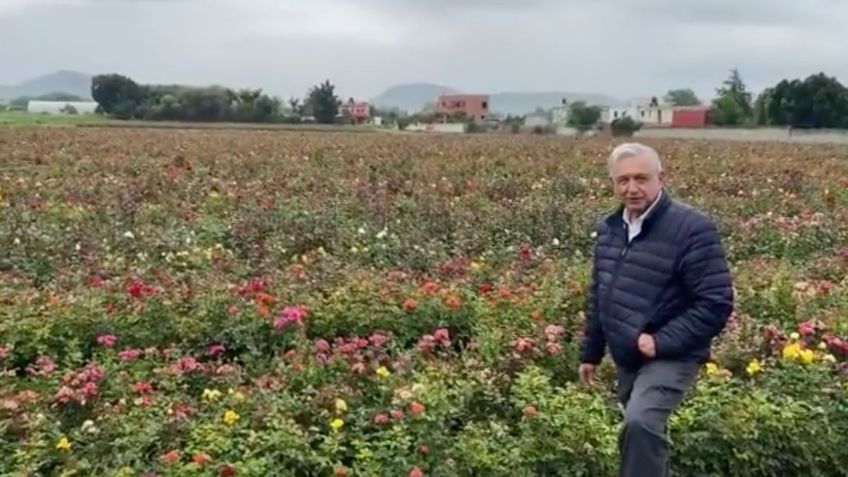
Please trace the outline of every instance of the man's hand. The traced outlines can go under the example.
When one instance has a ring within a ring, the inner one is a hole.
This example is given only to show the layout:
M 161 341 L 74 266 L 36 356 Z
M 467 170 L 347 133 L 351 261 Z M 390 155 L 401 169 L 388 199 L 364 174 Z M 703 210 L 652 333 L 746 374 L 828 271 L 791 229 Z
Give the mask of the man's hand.
M 582 363 L 579 367 L 579 375 L 581 383 L 586 385 L 590 385 L 594 384 L 596 377 L 595 371 L 596 365 L 588 363 Z
M 638 340 L 638 346 L 639 350 L 645 357 L 650 358 L 654 358 L 656 355 L 656 346 L 654 336 L 644 333 L 639 335 Z

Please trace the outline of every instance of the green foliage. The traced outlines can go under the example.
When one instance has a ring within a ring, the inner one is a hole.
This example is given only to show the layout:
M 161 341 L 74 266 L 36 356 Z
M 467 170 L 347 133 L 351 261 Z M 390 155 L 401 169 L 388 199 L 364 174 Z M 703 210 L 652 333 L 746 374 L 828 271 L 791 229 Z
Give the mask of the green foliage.
M 62 108 L 61 107 L 60 112 L 64 114 L 75 115 L 79 114 L 77 109 L 72 105 L 71 104 L 67 104 Z
M 335 87 L 328 79 L 326 81 L 313 87 L 309 92 L 306 106 L 315 118 L 318 123 L 325 124 L 330 124 L 334 123 L 339 111 L 340 100 L 335 93 Z
M 146 93 L 145 88 L 126 76 L 114 74 L 98 75 L 92 78 L 92 97 L 98 104 L 100 111 L 106 114 L 115 116 L 121 119 L 129 119 L 137 116 L 137 112 L 145 99 Z
M 610 125 L 614 136 L 631 136 L 643 126 L 641 122 L 639 122 L 628 116 L 623 116 L 625 117 L 618 118 L 612 121 L 611 125 Z
M 717 97 L 713 100 L 712 107 L 710 111 L 710 118 L 711 122 L 717 125 L 734 126 L 742 125 L 751 121 L 753 113 L 753 107 L 751 103 L 751 93 L 748 92 L 745 84 L 738 70 L 733 69 L 729 78 L 723 82 L 723 86 L 717 89 Z
M 585 132 L 596 126 L 601 116 L 601 108 L 598 106 L 590 106 L 582 101 L 578 101 L 571 104 L 568 113 L 568 125 Z
M 215 86 L 203 88 L 172 85 L 160 85 L 140 86 L 130 79 L 119 75 L 103 75 L 93 78 L 92 91 L 100 110 L 117 119 L 132 119 L 215 122 L 219 121 L 240 122 L 273 122 L 280 118 L 281 102 L 276 98 L 272 98 L 258 90 L 248 89 L 237 91 Z
M 848 89 L 835 78 L 826 76 L 823 72 L 803 79 L 783 80 L 773 87 L 768 89 L 757 99 L 757 120 L 762 124 L 808 128 L 848 128 Z
M 18 130 L 0 130 L 8 172 L 0 195 L 0 303 L 0 469 L 11 475 L 124 475 L 197 476 L 234 475 L 371 475 L 506 476 L 615 476 L 620 413 L 615 400 L 613 366 L 605 359 L 595 388 L 575 384 L 595 220 L 614 206 L 604 165 L 609 141 L 502 135 L 487 137 L 282 133 L 76 128 Z M 737 299 L 735 314 L 689 398 L 670 423 L 674 474 L 683 477 L 842 476 L 848 454 L 848 387 L 846 383 L 848 294 L 844 179 L 848 170 L 829 147 L 796 147 L 788 164 L 784 145 L 661 141 L 672 193 L 716 217 L 730 256 Z M 256 103 L 255 91 L 231 95 L 234 104 Z M 170 104 L 184 92 L 165 89 L 161 101 Z
M 700 100 L 692 89 L 687 88 L 683 89 L 675 89 L 668 92 L 664 98 L 666 102 L 674 106 L 693 106 L 702 104 Z

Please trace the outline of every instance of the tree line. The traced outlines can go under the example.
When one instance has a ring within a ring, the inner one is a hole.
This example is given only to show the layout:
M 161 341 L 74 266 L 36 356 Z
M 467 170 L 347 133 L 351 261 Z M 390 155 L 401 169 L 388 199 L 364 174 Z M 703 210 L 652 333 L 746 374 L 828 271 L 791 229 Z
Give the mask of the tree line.
M 719 126 L 761 126 L 807 128 L 848 128 L 848 89 L 835 78 L 821 72 L 802 79 L 785 79 L 761 92 L 756 98 L 748 89 L 738 69 L 732 69 L 728 78 L 716 90 L 716 95 L 708 106 L 708 123 Z M 593 128 L 600 119 L 602 107 L 576 102 L 570 106 L 568 124 L 579 129 L 586 130 Z M 665 103 L 675 106 L 698 106 L 704 104 L 691 88 L 669 90 L 664 97 Z M 641 124 L 632 118 L 624 117 L 611 122 L 614 132 L 630 133 L 640 128 Z M 652 103 L 658 104 L 655 98 Z
M 848 128 L 848 89 L 834 77 L 829 76 L 822 72 L 810 75 L 803 79 L 783 79 L 775 85 L 765 89 L 754 99 L 738 70 L 733 68 L 728 77 L 716 91 L 716 96 L 711 102 L 709 112 L 709 123 L 721 126 L 771 126 L 805 128 Z M 676 106 L 698 105 L 702 103 L 690 89 L 671 90 L 665 97 L 666 101 Z
M 222 87 L 191 87 L 176 85 L 142 85 L 122 74 L 96 75 L 92 81 L 92 95 L 102 113 L 120 119 L 171 120 L 182 121 L 275 122 L 300 122 L 309 117 L 320 123 L 329 124 L 339 122 L 342 102 L 336 93 L 334 85 L 328 80 L 312 87 L 304 99 L 292 98 L 285 102 L 255 89 L 234 90 Z M 804 79 L 785 79 L 761 92 L 756 98 L 748 89 L 739 71 L 733 68 L 728 78 L 716 89 L 716 95 L 709 105 L 708 123 L 720 126 L 772 126 L 806 128 L 848 128 L 848 89 L 835 78 L 822 73 L 811 75 Z M 600 107 L 575 102 L 568 123 L 579 128 L 596 123 L 600 115 Z M 669 91 L 664 98 L 667 103 L 676 106 L 702 105 L 701 101 L 691 89 L 682 88 Z M 390 120 L 399 118 L 391 112 L 383 112 Z M 620 127 L 631 128 L 639 125 L 619 124 Z M 372 109 L 372 115 L 380 113 Z
M 91 89 L 92 97 L 98 104 L 98 112 L 117 119 L 166 120 L 181 121 L 278 123 L 283 122 L 301 122 L 307 117 L 314 118 L 315 122 L 327 124 L 338 122 L 341 101 L 335 92 L 335 86 L 328 80 L 311 88 L 305 99 L 291 98 L 285 103 L 279 98 L 263 93 L 261 89 L 247 89 L 235 90 L 219 86 L 193 87 L 178 85 L 143 85 L 126 76 L 118 74 L 105 74 L 93 77 Z

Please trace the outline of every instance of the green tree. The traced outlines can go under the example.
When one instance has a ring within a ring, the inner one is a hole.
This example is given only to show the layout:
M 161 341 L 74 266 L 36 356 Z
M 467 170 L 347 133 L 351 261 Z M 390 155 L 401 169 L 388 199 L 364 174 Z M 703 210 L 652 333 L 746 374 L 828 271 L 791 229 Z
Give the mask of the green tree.
M 614 120 L 613 120 L 610 126 L 614 136 L 632 136 L 634 133 L 642 128 L 643 124 L 635 120 L 629 116 L 625 116 Z
M 758 98 L 758 113 L 761 106 L 766 124 L 804 128 L 841 128 L 848 127 L 848 89 L 835 78 L 819 73 L 803 79 L 783 80 L 773 87 L 768 89 L 768 95 L 761 95 L 762 101 Z
M 693 106 L 702 104 L 700 100 L 692 89 L 684 88 L 686 89 L 675 89 L 668 92 L 664 98 L 666 102 L 674 106 Z
M 307 102 L 312 112 L 318 123 L 325 124 L 331 124 L 334 122 L 339 110 L 339 99 L 335 93 L 335 86 L 327 79 L 325 82 L 312 88 L 309 93 Z
M 754 103 L 753 120 L 754 124 L 761 126 L 771 125 L 768 113 L 768 106 L 772 98 L 773 92 L 773 88 L 767 88 L 758 95 Z
M 118 112 L 120 117 L 132 117 L 136 115 L 136 111 L 145 100 L 146 93 L 145 88 L 126 76 L 114 74 L 99 75 L 92 78 L 91 96 L 98 104 L 99 109 L 103 112 L 111 115 Z
M 601 114 L 601 107 L 593 105 L 591 107 L 582 101 L 575 101 L 571 106 L 569 110 L 567 123 L 568 125 L 577 129 L 582 132 L 588 131 L 596 125 L 600 118 Z
M 713 100 L 711 114 L 711 119 L 715 124 L 722 125 L 739 125 L 744 124 L 750 121 L 752 117 L 753 107 L 751 103 L 751 93 L 747 91 L 747 88 L 738 70 L 733 69 L 729 78 L 723 82 L 723 86 L 717 89 L 717 97 Z
M 745 113 L 740 104 L 731 96 L 720 96 L 714 100 L 710 113 L 710 122 L 717 125 L 725 125 L 729 126 L 740 125 L 744 123 L 748 117 Z

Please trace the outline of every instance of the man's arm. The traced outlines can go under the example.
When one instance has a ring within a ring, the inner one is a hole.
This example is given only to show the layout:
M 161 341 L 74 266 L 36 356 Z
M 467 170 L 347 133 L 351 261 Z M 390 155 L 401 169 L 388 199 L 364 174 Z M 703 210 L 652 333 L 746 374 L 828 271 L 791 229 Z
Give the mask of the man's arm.
M 581 347 L 580 358 L 581 363 L 599 364 L 604 357 L 606 343 L 598 314 L 598 298 L 597 291 L 598 287 L 597 272 L 596 268 L 593 268 L 591 281 L 586 302 L 584 336 Z
M 680 267 L 684 288 L 690 297 L 691 306 L 679 316 L 674 318 L 654 334 L 656 358 L 674 358 L 682 355 L 692 348 L 706 344 L 723 330 L 733 309 L 733 292 L 731 279 L 725 255 L 717 229 L 710 219 L 702 219 L 693 227 L 681 256 Z

